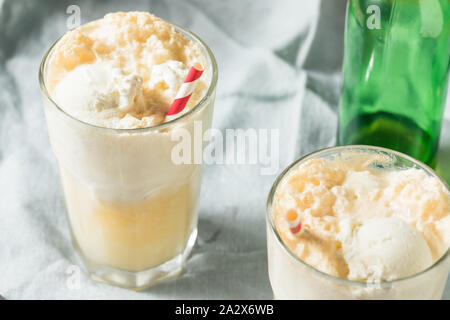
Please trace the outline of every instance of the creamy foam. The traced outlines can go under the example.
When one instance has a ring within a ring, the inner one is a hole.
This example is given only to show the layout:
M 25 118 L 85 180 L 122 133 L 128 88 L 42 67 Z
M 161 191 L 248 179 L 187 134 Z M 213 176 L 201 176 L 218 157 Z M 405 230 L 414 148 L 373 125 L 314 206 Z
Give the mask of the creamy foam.
M 200 46 L 177 32 L 172 25 L 148 13 L 140 12 L 108 14 L 102 19 L 87 24 L 67 33 L 56 46 L 50 61 L 47 82 L 52 97 L 67 113 L 83 121 L 99 126 L 111 128 L 139 128 L 157 125 L 166 121 L 166 114 L 190 67 L 197 63 L 207 67 L 206 61 Z M 196 105 L 205 94 L 210 80 L 210 70 L 206 68 L 187 106 L 187 110 Z
M 423 270 L 439 259 L 446 251 L 450 244 L 450 194 L 439 180 L 418 169 L 393 170 L 379 169 L 369 165 L 377 160 L 382 163 L 385 159 L 380 156 L 364 155 L 350 152 L 334 159 L 311 159 L 292 170 L 279 186 L 275 196 L 274 207 L 275 224 L 285 243 L 295 254 L 307 263 L 324 272 L 339 277 L 351 279 L 372 281 L 391 280 L 413 274 Z M 286 211 L 295 209 L 301 217 L 304 229 L 299 235 L 293 235 L 285 218 Z M 382 228 L 385 236 L 377 238 L 380 234 L 378 228 Z

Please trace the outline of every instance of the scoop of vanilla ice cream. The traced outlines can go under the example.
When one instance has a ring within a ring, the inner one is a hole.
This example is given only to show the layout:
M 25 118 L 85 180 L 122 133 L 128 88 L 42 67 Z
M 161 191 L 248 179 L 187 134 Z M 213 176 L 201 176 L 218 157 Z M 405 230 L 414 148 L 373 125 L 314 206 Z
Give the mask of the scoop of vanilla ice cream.
M 417 230 L 401 219 L 392 217 L 368 219 L 360 224 L 350 219 L 343 220 L 340 224 L 341 229 L 340 236 L 342 243 L 342 248 L 343 256 L 347 263 L 349 270 L 348 279 L 353 280 L 363 280 L 372 282 L 383 281 L 388 281 L 408 276 L 424 270 L 431 265 L 433 261 L 430 249 L 425 240 Z
M 127 109 L 134 104 L 136 96 L 141 93 L 142 87 L 142 78 L 134 74 L 127 75 L 119 68 L 108 62 L 97 62 L 92 64 L 84 64 L 77 67 L 66 75 L 55 87 L 53 95 L 55 101 L 65 110 L 70 114 L 83 119 L 82 114 L 88 112 L 126 112 Z

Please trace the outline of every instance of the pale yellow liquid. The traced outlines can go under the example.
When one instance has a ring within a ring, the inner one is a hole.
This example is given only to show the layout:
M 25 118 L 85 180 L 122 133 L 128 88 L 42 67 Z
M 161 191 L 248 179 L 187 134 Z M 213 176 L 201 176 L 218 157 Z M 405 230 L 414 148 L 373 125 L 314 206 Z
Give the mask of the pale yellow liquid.
M 200 170 L 196 170 L 192 176 L 186 181 L 177 185 L 171 185 L 148 197 L 135 201 L 125 203 L 103 201 L 90 192 L 89 188 L 72 175 L 69 171 L 61 167 L 61 175 L 64 188 L 69 219 L 73 235 L 83 255 L 88 259 L 97 263 L 128 271 L 142 271 L 159 265 L 182 253 L 190 236 L 196 225 L 197 215 L 197 203 L 200 178 Z

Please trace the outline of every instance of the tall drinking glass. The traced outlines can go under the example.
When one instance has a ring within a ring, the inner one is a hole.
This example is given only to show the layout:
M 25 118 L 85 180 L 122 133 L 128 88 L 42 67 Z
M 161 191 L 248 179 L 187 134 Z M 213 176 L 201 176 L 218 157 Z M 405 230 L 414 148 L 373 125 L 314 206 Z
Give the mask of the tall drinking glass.
M 44 57 L 40 68 L 39 79 L 51 145 L 58 163 L 65 199 L 72 241 L 92 278 L 127 288 L 141 289 L 179 274 L 187 257 L 194 245 L 197 234 L 197 217 L 202 165 L 197 163 L 177 164 L 172 159 L 173 148 L 180 142 L 171 137 L 188 135 L 192 138 L 203 133 L 211 124 L 217 79 L 217 64 L 211 51 L 203 41 L 185 29 L 174 25 L 175 29 L 188 39 L 199 44 L 206 59 L 205 71 L 210 72 L 211 80 L 206 94 L 198 104 L 177 119 L 148 128 L 124 129 L 114 129 L 96 126 L 82 121 L 65 112 L 50 96 L 47 84 L 48 65 L 56 43 L 52 46 Z M 201 148 L 202 141 L 190 141 L 193 149 L 198 142 Z
M 384 162 L 377 163 L 377 169 L 386 172 L 393 172 L 413 168 L 423 171 L 427 175 L 441 182 L 444 187 L 450 191 L 449 186 L 433 170 L 414 159 L 398 152 L 378 147 L 366 146 L 340 146 L 317 151 L 298 160 L 285 169 L 276 180 L 273 185 L 268 198 L 266 215 L 267 229 L 268 267 L 270 281 L 275 299 L 296 299 L 300 300 L 319 299 L 361 299 L 368 300 L 391 299 L 441 299 L 445 286 L 450 268 L 450 248 L 441 257 L 425 270 L 409 276 L 391 281 L 371 282 L 350 280 L 333 276 L 325 273 L 301 259 L 285 242 L 275 222 L 274 207 L 277 191 L 284 181 L 288 179 L 291 172 L 312 159 L 328 159 L 344 154 L 349 151 L 358 152 L 354 154 L 372 156 L 378 154 L 391 160 Z

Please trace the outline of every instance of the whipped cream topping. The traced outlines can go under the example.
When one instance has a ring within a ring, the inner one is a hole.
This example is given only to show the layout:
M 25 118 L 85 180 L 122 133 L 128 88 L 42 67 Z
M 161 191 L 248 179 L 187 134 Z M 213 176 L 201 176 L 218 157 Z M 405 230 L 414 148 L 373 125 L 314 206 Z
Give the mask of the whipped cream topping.
M 349 152 L 333 159 L 310 159 L 291 171 L 278 186 L 273 205 L 275 224 L 285 244 L 301 259 L 323 272 L 339 277 L 355 280 L 376 281 L 391 280 L 413 274 L 425 269 L 442 256 L 450 246 L 450 194 L 443 184 L 436 178 L 428 175 L 422 170 L 413 168 L 400 170 L 380 169 L 372 163 L 389 163 L 389 159 L 385 159 L 380 155 L 369 155 L 356 152 Z M 302 219 L 303 231 L 296 235 L 291 233 L 285 215 L 290 210 L 296 210 Z
M 206 67 L 207 63 L 199 44 L 187 39 L 170 24 L 148 13 L 140 12 L 120 12 L 106 15 L 103 19 L 94 21 L 67 33 L 55 47 L 50 60 L 46 83 L 55 102 L 69 114 L 85 122 L 108 128 L 138 128 L 154 126 L 169 120 L 166 114 L 191 66 L 198 63 Z M 188 110 L 195 106 L 206 93 L 210 79 L 210 70 L 205 70 L 186 108 Z
M 156 65 L 152 68 L 152 72 L 149 85 L 152 89 L 156 89 L 160 88 L 164 90 L 169 99 L 171 99 L 175 97 L 181 84 L 182 84 L 187 75 L 188 71 L 187 67 L 183 63 L 174 60 L 170 60 L 166 62 L 158 65 Z

